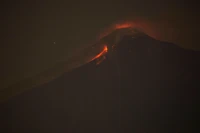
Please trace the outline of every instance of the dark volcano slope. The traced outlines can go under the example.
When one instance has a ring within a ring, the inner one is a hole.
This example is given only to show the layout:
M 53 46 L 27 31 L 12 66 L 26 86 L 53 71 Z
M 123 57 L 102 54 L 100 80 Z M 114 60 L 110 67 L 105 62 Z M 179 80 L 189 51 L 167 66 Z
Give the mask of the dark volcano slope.
M 33 89 L 15 97 L 1 105 L 1 132 L 7 132 L 42 133 L 46 132 L 51 133 L 81 133 L 85 132 L 98 133 L 106 132 L 107 133 L 136 133 L 140 132 L 159 133 L 195 132 L 195 120 L 198 113 L 196 109 L 198 104 L 198 96 L 197 91 L 200 87 L 199 77 L 200 73 L 200 52 L 187 50 L 180 48 L 173 44 L 157 41 L 146 36 L 135 38 L 126 35 L 117 46 L 115 52 L 107 54 L 107 59 L 97 66 L 92 62 L 63 75 L 49 83 Z

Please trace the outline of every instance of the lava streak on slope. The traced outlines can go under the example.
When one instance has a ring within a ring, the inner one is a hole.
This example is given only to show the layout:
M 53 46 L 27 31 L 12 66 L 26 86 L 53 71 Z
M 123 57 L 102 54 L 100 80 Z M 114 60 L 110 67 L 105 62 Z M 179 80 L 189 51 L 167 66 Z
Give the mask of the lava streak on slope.
M 97 59 L 97 64 L 96 62 L 97 65 L 101 63 L 105 58 L 104 56 L 108 51 L 107 45 L 106 44 L 103 48 L 103 50 L 93 58 L 90 60 L 92 61 Z M 99 58 L 103 57 L 102 58 L 102 59 Z M 98 60 L 99 59 L 101 60 Z

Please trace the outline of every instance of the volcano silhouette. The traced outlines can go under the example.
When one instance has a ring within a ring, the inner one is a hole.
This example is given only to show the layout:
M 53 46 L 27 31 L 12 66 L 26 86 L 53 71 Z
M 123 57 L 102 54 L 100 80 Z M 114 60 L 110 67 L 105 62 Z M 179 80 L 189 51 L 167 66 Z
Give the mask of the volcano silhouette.
M 196 109 L 198 104 L 198 95 L 197 90 L 200 89 L 200 69 L 200 52 L 181 48 L 173 44 L 156 40 L 145 35 L 134 37 L 128 34 L 120 40 L 113 51 L 108 48 L 108 53 L 104 57 L 105 59 L 98 65 L 96 65 L 96 59 L 71 71 L 64 74 L 50 82 L 46 83 L 12 98 L 2 105 L 1 114 L 2 130 L 5 132 L 36 133 L 40 132 L 63 133 L 84 133 L 82 132 L 100 133 L 104 132 L 109 133 L 132 133 L 136 132 L 163 133 L 192 132 L 195 128 L 195 121 L 197 113 Z

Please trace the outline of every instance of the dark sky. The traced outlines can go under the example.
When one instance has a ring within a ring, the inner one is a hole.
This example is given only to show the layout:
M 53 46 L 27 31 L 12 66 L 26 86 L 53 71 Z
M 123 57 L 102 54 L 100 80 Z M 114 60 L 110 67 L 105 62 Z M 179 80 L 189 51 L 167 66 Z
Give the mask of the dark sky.
M 0 70 L 1 76 L 1 81 L 0 88 L 4 88 L 27 77 L 30 77 L 45 70 L 50 68 L 58 62 L 65 61 L 67 57 L 71 55 L 75 49 L 80 49 L 85 46 L 92 45 L 92 43 L 101 32 L 107 27 L 119 20 L 142 18 L 146 19 L 144 23 L 148 22 L 149 26 L 147 27 L 153 27 L 161 39 L 173 42 L 183 47 L 199 50 L 200 49 L 197 37 L 198 32 L 197 27 L 198 22 L 197 13 L 197 8 L 193 8 L 196 2 L 191 2 L 192 4 L 185 1 L 162 1 L 158 0 L 148 1 L 144 0 L 128 1 L 110 1 L 106 0 L 96 1 L 91 0 L 85 1 L 45 1 L 27 1 L 6 1 L 1 3 L 1 29 L 2 35 L 0 56 L 2 67 Z

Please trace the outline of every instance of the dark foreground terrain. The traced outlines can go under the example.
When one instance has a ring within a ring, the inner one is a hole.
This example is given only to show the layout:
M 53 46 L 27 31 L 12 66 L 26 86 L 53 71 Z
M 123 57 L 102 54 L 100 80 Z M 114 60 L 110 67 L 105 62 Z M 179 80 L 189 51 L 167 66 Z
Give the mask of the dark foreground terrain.
M 117 46 L 111 58 L 110 54 L 107 55 L 107 59 L 98 65 L 95 65 L 95 61 L 91 62 L 68 73 L 66 73 L 60 77 L 48 83 L 35 88 L 13 98 L 1 105 L 1 111 L 0 121 L 1 123 L 0 132 L 33 133 L 81 133 L 85 132 L 96 133 L 180 133 L 185 132 L 190 133 L 195 132 L 198 126 L 196 122 L 198 113 L 197 108 L 199 95 L 197 91 L 200 87 L 200 52 L 183 49 L 173 44 L 157 41 L 146 36 L 135 38 L 126 35 Z

